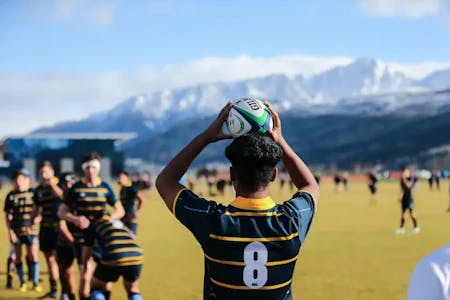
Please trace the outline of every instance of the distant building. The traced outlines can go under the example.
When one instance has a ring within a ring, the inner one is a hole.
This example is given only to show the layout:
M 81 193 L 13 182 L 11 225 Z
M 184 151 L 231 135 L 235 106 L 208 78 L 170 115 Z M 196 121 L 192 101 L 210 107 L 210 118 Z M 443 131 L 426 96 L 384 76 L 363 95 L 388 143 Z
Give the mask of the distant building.
M 33 134 L 6 138 L 0 148 L 0 176 L 10 176 L 14 171 L 25 166 L 30 172 L 34 181 L 37 177 L 37 167 L 40 162 L 46 160 L 51 161 L 57 174 L 64 172 L 74 172 L 82 175 L 81 164 L 84 155 L 90 152 L 98 152 L 102 158 L 101 177 L 109 179 L 118 171 L 124 167 L 124 154 L 116 148 L 118 144 L 134 137 L 134 133 L 46 133 L 44 134 Z M 3 155 L 3 166 L 1 164 Z

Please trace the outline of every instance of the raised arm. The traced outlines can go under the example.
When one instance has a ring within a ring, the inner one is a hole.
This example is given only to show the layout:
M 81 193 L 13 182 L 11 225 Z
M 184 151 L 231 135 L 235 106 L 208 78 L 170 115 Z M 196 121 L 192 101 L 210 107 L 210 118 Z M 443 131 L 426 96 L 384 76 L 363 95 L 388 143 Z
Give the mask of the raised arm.
M 272 136 L 275 142 L 279 144 L 283 151 L 282 161 L 288 172 L 294 184 L 298 190 L 304 190 L 310 193 L 317 202 L 320 192 L 319 187 L 313 175 L 309 169 L 299 156 L 295 152 L 286 141 L 282 135 L 280 118 L 277 112 L 270 103 L 266 101 L 265 104 L 269 109 L 272 115 L 274 123 L 273 129 L 269 132 Z
M 207 130 L 197 136 L 183 149 L 173 158 L 158 176 L 156 180 L 156 188 L 169 209 L 172 210 L 174 199 L 180 190 L 184 188 L 179 182 L 193 161 L 209 143 L 215 142 L 222 139 L 231 138 L 231 135 L 225 134 L 222 131 L 222 127 L 228 116 L 229 111 L 232 103 L 228 102 Z

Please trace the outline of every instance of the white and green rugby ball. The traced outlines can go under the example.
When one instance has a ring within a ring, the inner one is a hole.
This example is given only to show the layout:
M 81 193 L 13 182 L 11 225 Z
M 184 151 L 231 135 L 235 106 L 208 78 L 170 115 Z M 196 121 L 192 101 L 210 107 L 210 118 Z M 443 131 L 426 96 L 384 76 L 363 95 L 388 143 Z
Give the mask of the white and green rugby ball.
M 237 137 L 252 132 L 258 132 L 265 135 L 273 126 L 273 120 L 269 110 L 263 103 L 262 101 L 251 98 L 242 98 L 234 101 L 230 110 L 227 121 L 227 127 L 230 133 L 235 137 Z

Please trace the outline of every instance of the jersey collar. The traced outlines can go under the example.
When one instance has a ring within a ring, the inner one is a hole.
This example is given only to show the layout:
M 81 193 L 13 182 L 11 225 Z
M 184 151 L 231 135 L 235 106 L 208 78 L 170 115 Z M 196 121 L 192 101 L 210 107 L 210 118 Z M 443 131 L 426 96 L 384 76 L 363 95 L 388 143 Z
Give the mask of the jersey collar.
M 102 182 L 102 179 L 99 177 L 97 177 L 95 181 L 95 186 L 99 186 Z M 85 177 L 84 176 L 81 180 L 82 183 L 86 185 L 87 183 L 87 181 Z
M 271 197 L 268 197 L 256 199 L 250 198 L 246 198 L 239 196 L 229 205 L 240 209 L 251 210 L 267 210 L 272 208 L 276 205 L 274 201 L 273 201 Z

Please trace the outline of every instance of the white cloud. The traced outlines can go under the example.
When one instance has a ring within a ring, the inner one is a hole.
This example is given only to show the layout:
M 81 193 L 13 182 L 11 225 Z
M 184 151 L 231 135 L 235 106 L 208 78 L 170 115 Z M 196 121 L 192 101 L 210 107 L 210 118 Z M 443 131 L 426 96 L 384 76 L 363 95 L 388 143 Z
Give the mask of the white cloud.
M 333 67 L 350 63 L 354 59 L 347 57 L 318 57 L 299 55 L 292 56 L 262 57 L 241 56 L 228 58 L 210 57 L 178 65 L 173 65 L 158 69 L 149 67 L 123 72 L 115 71 L 91 74 L 82 74 L 70 72 L 31 74 L 0 74 L 0 137 L 14 133 L 22 134 L 32 130 L 39 126 L 50 125 L 56 122 L 82 118 L 92 113 L 107 110 L 121 101 L 131 96 L 163 89 L 182 87 L 203 83 L 222 81 L 227 82 L 270 75 L 277 73 L 292 76 L 299 74 L 308 77 L 324 71 Z M 416 79 L 421 78 L 438 69 L 450 67 L 450 63 L 433 63 L 408 64 L 388 63 L 395 70 L 402 71 L 408 76 Z
M 113 24 L 116 18 L 116 10 L 117 4 L 115 0 L 108 1 L 104 0 L 91 1 L 85 0 L 42 0 L 38 2 L 32 2 L 33 13 L 37 13 L 40 17 L 47 18 L 54 21 L 64 21 L 97 26 L 101 27 L 105 27 Z
M 364 12 L 370 15 L 382 17 L 418 18 L 435 15 L 439 13 L 444 6 L 444 2 L 449 0 L 359 0 L 358 4 Z

